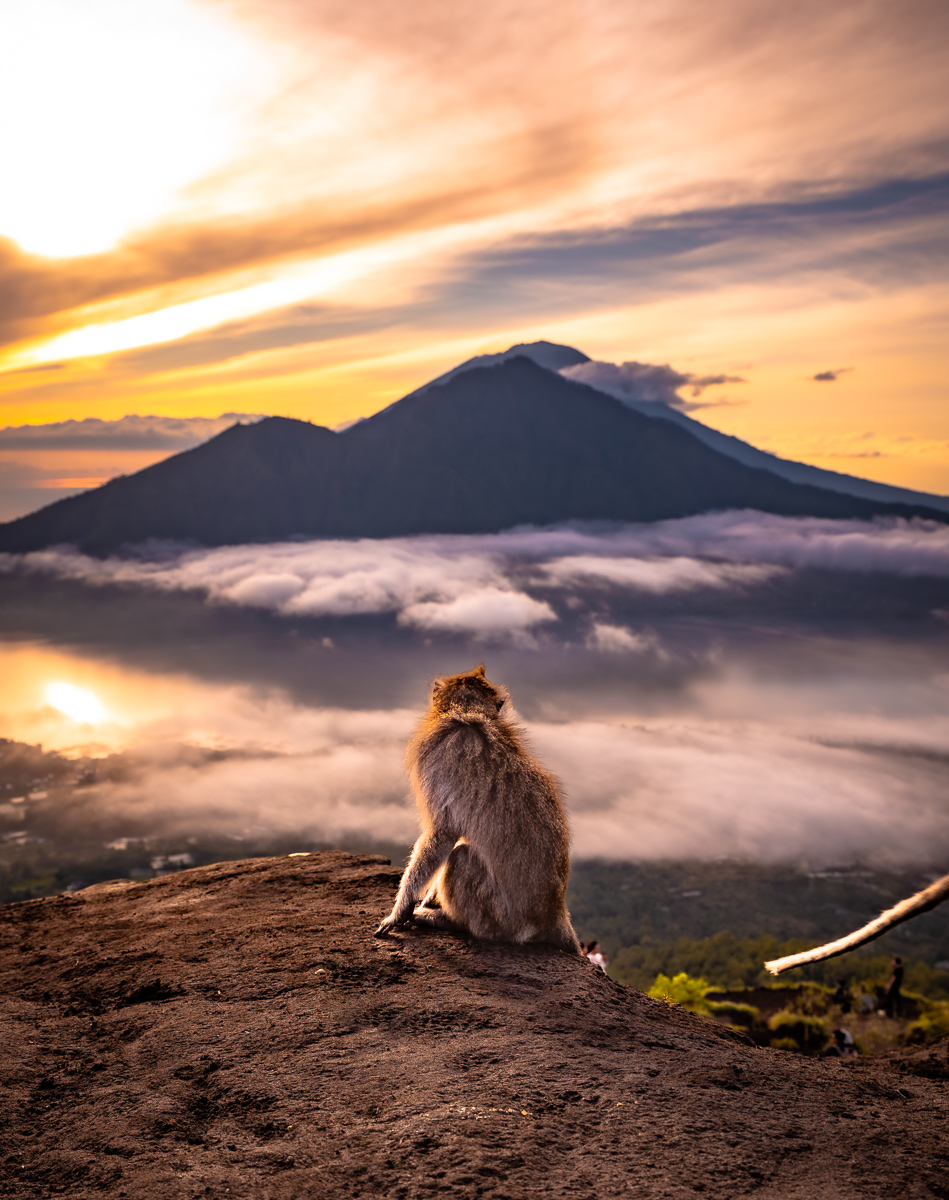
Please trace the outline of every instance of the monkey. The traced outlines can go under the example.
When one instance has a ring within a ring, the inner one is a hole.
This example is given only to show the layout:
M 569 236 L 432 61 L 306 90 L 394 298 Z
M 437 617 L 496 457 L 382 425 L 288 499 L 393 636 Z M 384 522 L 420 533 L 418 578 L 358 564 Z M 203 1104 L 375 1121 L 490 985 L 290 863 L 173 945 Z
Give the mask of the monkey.
M 776 976 L 791 968 L 835 957 L 870 942 L 896 926 L 934 908 L 949 897 L 949 875 L 946 875 L 928 887 L 891 908 L 860 929 L 845 937 L 811 950 L 766 962 L 764 967 Z
M 518 725 L 504 709 L 510 699 L 506 689 L 488 682 L 483 663 L 469 672 L 434 680 L 430 708 L 407 747 L 406 762 L 423 827 L 403 876 L 394 905 L 373 936 L 386 937 L 395 928 L 410 924 L 471 935 L 478 940 L 515 943 L 545 943 L 579 955 L 581 950 L 564 902 L 569 869 L 569 830 L 558 783 L 529 753 Z

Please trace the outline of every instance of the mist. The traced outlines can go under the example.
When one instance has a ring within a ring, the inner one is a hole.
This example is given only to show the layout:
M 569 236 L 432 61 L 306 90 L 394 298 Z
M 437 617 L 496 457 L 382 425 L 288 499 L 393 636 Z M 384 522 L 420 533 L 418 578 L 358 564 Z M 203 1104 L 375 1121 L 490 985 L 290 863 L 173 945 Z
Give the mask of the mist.
M 403 747 L 426 704 L 431 677 L 486 662 L 488 676 L 509 687 L 533 748 L 564 783 L 577 858 L 743 860 L 763 863 L 866 864 L 943 868 L 949 853 L 949 534 L 924 522 L 833 522 L 726 513 L 644 526 L 519 530 L 500 535 L 244 546 L 207 550 L 161 547 L 134 559 L 90 559 L 65 548 L 4 560 L 0 574 L 0 666 L 7 684 L 0 705 L 0 734 L 94 766 L 92 783 L 53 785 L 45 799 L 0 807 L 13 839 L 87 837 L 105 844 L 128 836 L 188 840 L 209 833 L 241 839 L 281 835 L 320 843 L 411 842 L 418 828 L 402 764 Z M 95 693 L 107 716 L 86 726 L 54 710 L 42 688 L 62 680 Z

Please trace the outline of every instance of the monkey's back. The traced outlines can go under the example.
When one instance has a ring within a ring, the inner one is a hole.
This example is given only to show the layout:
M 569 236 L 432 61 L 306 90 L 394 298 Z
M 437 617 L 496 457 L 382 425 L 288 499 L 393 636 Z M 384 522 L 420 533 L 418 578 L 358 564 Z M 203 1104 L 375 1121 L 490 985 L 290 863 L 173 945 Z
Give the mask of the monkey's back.
M 549 928 L 565 915 L 564 898 L 569 871 L 569 832 L 558 783 L 527 751 L 518 731 L 510 722 L 480 716 L 448 714 L 428 717 L 410 744 L 407 758 L 423 822 L 448 828 L 474 850 L 490 872 L 513 920 Z

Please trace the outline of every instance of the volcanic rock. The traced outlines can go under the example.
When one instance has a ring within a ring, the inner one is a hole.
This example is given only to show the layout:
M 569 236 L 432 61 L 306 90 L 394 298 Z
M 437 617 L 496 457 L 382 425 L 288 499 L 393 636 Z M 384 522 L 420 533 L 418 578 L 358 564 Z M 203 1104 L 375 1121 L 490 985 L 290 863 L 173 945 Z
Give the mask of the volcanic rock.
M 206 1197 L 478 1197 L 736 1197 L 949 1197 L 946 1043 L 883 1060 L 833 1061 L 756 1048 L 734 1031 L 612 982 L 587 961 L 542 946 L 485 945 L 442 934 L 408 932 L 379 941 L 371 933 L 391 903 L 400 873 L 381 857 L 334 852 L 217 864 L 138 883 L 121 880 L 1 909 L 5 1135 L 0 1146 L 0 1177 L 5 1197 L 135 1198 Z

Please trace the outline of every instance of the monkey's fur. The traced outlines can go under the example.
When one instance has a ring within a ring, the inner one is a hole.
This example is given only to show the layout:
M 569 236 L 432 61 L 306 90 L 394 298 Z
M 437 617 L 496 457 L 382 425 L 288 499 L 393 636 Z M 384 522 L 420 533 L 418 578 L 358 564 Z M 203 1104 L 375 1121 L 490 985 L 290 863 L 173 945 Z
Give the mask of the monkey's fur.
M 767 962 L 765 966 L 772 974 L 777 975 L 794 967 L 835 957 L 872 941 L 897 925 L 934 908 L 949 897 L 949 874 L 927 888 L 894 906 L 860 929 L 845 937 L 811 950 Z
M 557 782 L 526 750 L 518 727 L 501 711 L 509 697 L 504 689 L 488 682 L 481 664 L 471 672 L 435 680 L 430 707 L 407 749 L 407 763 L 423 827 L 403 876 L 394 907 L 374 934 L 383 938 L 398 926 L 412 924 L 466 932 L 481 940 L 518 943 L 544 942 L 577 954 L 581 951 L 564 903 L 569 870 L 569 832 Z

